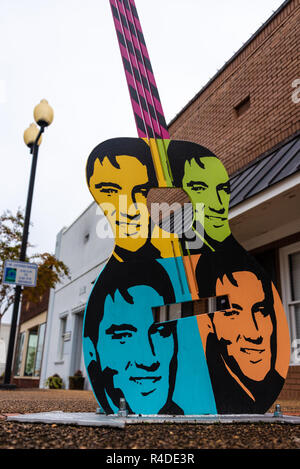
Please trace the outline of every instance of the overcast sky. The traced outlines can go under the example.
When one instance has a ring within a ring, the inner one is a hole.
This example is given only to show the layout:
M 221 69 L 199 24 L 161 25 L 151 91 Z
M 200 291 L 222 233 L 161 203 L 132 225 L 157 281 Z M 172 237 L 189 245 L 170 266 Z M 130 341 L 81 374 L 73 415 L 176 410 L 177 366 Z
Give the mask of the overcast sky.
M 23 141 L 23 132 L 33 120 L 33 108 L 44 97 L 54 109 L 54 123 L 46 129 L 40 149 L 31 219 L 33 223 L 29 241 L 36 246 L 36 251 L 54 252 L 56 235 L 62 227 L 70 225 L 92 201 L 85 180 L 85 164 L 90 151 L 100 142 L 112 137 L 137 136 L 136 129 L 108 0 L 0 0 L 0 153 L 1 157 L 0 206 L 1 214 L 6 208 L 14 212 L 18 207 L 25 208 L 31 161 L 30 153 Z M 169 122 L 280 5 L 283 0 L 135 0 L 167 122 Z

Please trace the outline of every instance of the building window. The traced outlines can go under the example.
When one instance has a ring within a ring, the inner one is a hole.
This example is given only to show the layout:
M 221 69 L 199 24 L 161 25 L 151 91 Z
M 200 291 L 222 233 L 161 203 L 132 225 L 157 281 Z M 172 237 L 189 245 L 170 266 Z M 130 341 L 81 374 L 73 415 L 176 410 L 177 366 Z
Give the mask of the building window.
M 285 309 L 288 319 L 291 343 L 291 364 L 296 365 L 300 365 L 300 243 L 296 243 L 281 250 L 282 282 L 283 287 L 282 296 Z
M 58 354 L 58 358 L 59 360 L 63 360 L 64 352 L 65 339 L 67 320 L 67 316 L 64 316 L 60 318 L 60 334 L 59 339 Z
M 291 313 L 290 316 L 290 323 L 291 329 L 292 343 L 294 347 L 299 345 L 300 339 L 300 251 L 289 255 L 289 260 L 290 294 L 289 309 Z
M 17 349 L 16 355 L 15 366 L 15 370 L 14 374 L 17 376 L 20 376 L 21 367 L 22 359 L 24 344 L 25 336 L 25 332 L 23 332 L 19 334 Z
M 38 333 L 38 328 L 34 328 L 29 331 L 29 336 L 28 341 L 26 358 L 24 375 L 27 376 L 33 376 L 35 359 L 37 345 Z
M 43 350 L 44 341 L 45 335 L 46 323 L 44 323 L 39 326 L 38 340 L 37 343 L 36 355 L 35 359 L 34 376 L 40 376 L 41 367 Z
M 24 375 L 26 376 L 39 377 L 40 375 L 41 364 L 43 348 L 45 333 L 45 323 L 44 323 L 29 330 L 29 333 L 25 366 Z
M 245 98 L 238 104 L 234 107 L 235 112 L 237 117 L 239 117 L 243 115 L 250 107 L 250 95 L 249 95 Z

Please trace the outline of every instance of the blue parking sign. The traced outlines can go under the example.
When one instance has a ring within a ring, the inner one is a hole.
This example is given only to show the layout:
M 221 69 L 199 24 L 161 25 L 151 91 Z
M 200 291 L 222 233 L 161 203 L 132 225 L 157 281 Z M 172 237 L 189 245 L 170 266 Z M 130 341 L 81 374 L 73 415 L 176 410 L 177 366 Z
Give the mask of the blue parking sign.
M 2 283 L 8 285 L 16 285 L 28 287 L 34 287 L 36 286 L 38 266 L 36 264 L 25 262 L 20 261 L 6 260 L 4 266 L 3 280 Z

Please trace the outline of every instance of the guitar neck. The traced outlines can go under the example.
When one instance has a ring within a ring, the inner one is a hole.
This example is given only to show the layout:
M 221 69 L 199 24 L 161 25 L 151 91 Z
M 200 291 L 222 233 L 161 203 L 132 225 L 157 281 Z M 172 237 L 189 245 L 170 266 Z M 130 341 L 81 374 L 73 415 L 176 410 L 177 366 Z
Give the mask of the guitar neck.
M 160 99 L 141 26 L 136 9 L 134 0 L 110 0 L 111 7 L 118 40 L 131 101 L 138 134 L 139 138 L 156 139 L 170 139 Z
M 110 0 L 111 7 L 128 86 L 137 129 L 139 137 L 148 140 L 156 172 L 159 187 L 174 187 L 172 174 L 167 155 L 167 148 L 170 138 L 149 57 L 145 41 L 134 0 Z M 197 298 L 197 285 L 191 260 L 189 255 L 184 261 L 185 269 L 185 275 L 188 281 L 190 291 L 193 298 Z M 170 240 L 175 260 L 177 256 L 182 256 L 182 250 L 177 237 Z M 181 286 L 185 279 L 177 268 Z

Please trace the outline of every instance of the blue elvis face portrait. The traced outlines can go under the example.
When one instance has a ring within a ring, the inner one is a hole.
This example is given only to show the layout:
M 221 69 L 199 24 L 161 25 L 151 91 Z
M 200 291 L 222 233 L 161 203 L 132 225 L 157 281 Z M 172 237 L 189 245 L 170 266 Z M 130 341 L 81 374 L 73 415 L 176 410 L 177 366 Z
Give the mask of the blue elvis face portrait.
M 84 356 L 89 378 L 97 401 L 106 414 L 118 413 L 121 398 L 125 398 L 129 413 L 140 414 L 164 414 L 171 415 L 203 413 L 217 413 L 196 316 L 159 323 L 154 321 L 153 308 L 178 302 L 173 286 L 177 288 L 175 268 L 173 264 L 148 260 L 140 263 L 109 263 L 98 277 L 92 290 L 85 312 L 83 337 L 84 341 Z M 186 301 L 184 296 L 178 300 Z
M 170 397 L 170 375 L 173 371 L 173 359 L 176 353 L 174 329 L 174 323 L 154 324 L 151 304 L 162 304 L 163 300 L 154 289 L 148 286 L 141 285 L 127 289 L 132 300 L 129 304 L 117 290 L 113 299 L 110 295 L 105 299 L 103 319 L 100 323 L 97 347 L 101 368 L 104 374 L 112 376 L 112 391 L 120 390 L 133 413 L 156 414 L 164 407 Z M 148 303 L 145 308 L 145 297 Z

